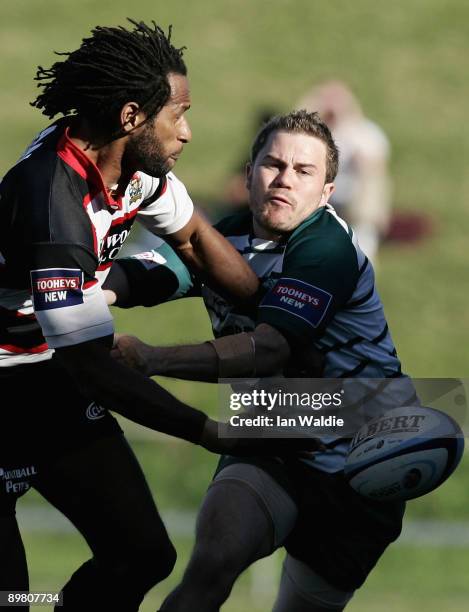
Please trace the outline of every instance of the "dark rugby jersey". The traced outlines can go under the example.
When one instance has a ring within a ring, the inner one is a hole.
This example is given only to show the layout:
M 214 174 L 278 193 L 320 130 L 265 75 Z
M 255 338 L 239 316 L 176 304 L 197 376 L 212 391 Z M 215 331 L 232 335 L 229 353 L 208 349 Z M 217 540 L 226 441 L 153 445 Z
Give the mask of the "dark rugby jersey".
M 101 286 L 133 223 L 136 218 L 155 234 L 162 235 L 174 233 L 186 225 L 192 215 L 193 205 L 183 184 L 171 173 L 162 179 L 153 178 L 139 171 L 132 178 L 123 197 L 115 200 L 105 188 L 99 169 L 68 137 L 68 127 L 73 119 L 67 118 L 54 123 L 38 135 L 15 166 L 7 173 L 0 186 L 0 367 L 43 360 L 51 356 L 51 349 L 75 344 L 113 334 L 112 317 L 105 302 Z

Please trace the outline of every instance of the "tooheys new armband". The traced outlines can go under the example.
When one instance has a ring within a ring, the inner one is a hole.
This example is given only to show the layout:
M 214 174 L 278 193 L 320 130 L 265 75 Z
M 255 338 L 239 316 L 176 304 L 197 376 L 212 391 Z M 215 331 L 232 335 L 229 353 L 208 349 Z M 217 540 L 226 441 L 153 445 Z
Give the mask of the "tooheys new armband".
M 253 333 L 244 332 L 223 337 L 210 341 L 217 354 L 219 362 L 219 378 L 232 378 L 253 377 L 256 375 L 255 344 L 255 339 Z

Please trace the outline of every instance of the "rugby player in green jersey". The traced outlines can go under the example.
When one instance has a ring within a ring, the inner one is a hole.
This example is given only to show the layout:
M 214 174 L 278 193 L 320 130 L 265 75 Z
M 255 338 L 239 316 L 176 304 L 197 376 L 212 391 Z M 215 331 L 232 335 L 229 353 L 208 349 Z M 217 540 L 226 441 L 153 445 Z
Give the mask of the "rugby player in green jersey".
M 314 112 L 299 111 L 271 119 L 256 136 L 247 170 L 247 184 L 250 194 L 250 210 L 222 220 L 216 228 L 236 247 L 259 277 L 264 291 L 258 307 L 250 311 L 236 306 L 195 280 L 167 244 L 117 263 L 108 281 L 108 300 L 122 307 L 153 304 L 190 295 L 202 295 L 212 320 L 215 340 L 194 346 L 152 347 L 130 336 L 119 338 L 113 355 L 149 376 L 155 374 L 195 380 L 216 381 L 220 378 L 317 375 L 321 369 L 325 378 L 404 378 L 374 283 L 373 268 L 358 245 L 353 232 L 328 203 L 338 165 L 338 152 L 327 127 Z M 181 583 L 165 600 L 162 611 L 191 611 L 196 600 L 198 612 L 219 611 L 239 574 L 256 560 L 284 545 L 287 551 L 275 612 L 342 610 L 365 579 L 389 543 L 399 536 L 404 508 L 402 503 L 379 504 L 360 497 L 345 483 L 342 470 L 349 443 L 348 439 L 326 439 L 327 447 L 310 458 L 222 457 L 199 513 L 194 551 Z

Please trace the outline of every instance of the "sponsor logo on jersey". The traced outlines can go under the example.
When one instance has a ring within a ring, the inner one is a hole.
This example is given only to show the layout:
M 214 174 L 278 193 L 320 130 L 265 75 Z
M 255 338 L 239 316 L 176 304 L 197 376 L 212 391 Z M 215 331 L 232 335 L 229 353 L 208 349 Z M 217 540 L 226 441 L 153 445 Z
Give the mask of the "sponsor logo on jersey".
M 279 309 L 295 315 L 301 318 L 314 327 L 318 326 L 322 320 L 332 300 L 333 295 L 315 286 L 296 279 L 286 278 L 280 278 L 264 299 L 260 306 Z
M 124 243 L 130 232 L 131 227 L 135 218 L 133 217 L 121 223 L 110 227 L 109 232 L 101 242 L 99 250 L 99 265 L 101 266 L 112 263 L 117 257 Z
M 19 494 L 27 491 L 31 487 L 27 479 L 34 476 L 38 473 L 36 468 L 33 464 L 29 466 L 23 466 L 16 468 L 10 468 L 8 469 L 0 468 L 0 477 L 5 483 L 5 489 L 7 493 Z
M 36 288 L 38 292 L 42 292 L 46 293 L 59 290 L 79 289 L 79 285 L 80 279 L 77 277 L 68 278 L 66 277 L 58 277 L 56 278 L 48 278 L 38 279 L 36 283 Z
M 137 202 L 142 199 L 143 195 L 143 182 L 139 175 L 135 175 L 131 180 L 128 187 L 129 191 L 129 203 L 131 204 Z
M 35 270 L 31 272 L 31 281 L 34 306 L 36 311 L 40 311 L 77 305 L 83 303 L 83 274 L 81 270 L 77 269 L 66 269 L 48 268 L 50 269 Z
M 94 402 L 93 402 L 87 407 L 86 412 L 86 417 L 90 420 L 97 420 L 104 417 L 105 415 L 105 408 L 99 405 Z

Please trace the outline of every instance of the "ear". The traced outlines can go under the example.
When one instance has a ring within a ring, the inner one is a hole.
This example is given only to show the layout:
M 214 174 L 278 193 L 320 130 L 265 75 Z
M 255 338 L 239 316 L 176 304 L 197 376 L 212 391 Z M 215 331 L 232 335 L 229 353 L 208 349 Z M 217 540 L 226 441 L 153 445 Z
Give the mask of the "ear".
M 250 190 L 252 182 L 253 163 L 249 162 L 246 164 L 245 171 L 245 181 L 246 187 L 249 191 Z
M 326 183 L 324 186 L 320 204 L 325 205 L 328 201 L 335 189 L 335 187 L 334 183 Z
M 145 113 L 141 110 L 139 104 L 135 102 L 128 102 L 122 107 L 120 115 L 120 119 L 122 131 L 129 133 L 134 130 L 145 121 L 146 117 Z

